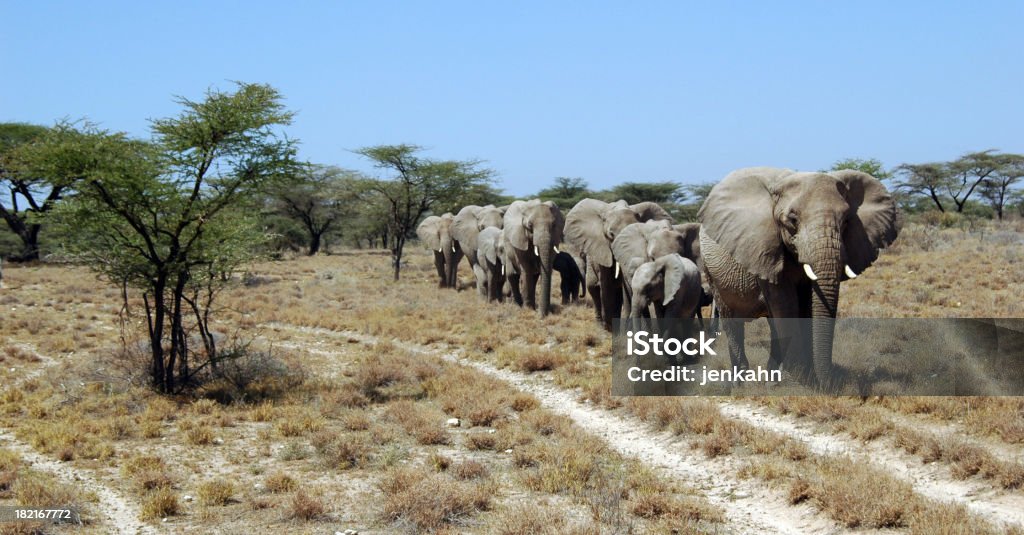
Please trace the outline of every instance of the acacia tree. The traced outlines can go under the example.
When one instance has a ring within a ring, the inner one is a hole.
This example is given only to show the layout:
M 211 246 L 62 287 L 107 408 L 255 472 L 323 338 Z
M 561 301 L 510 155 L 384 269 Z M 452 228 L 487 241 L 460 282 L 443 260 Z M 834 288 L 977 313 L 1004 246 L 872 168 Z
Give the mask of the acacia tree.
M 589 188 L 588 184 L 582 177 L 555 177 L 553 185 L 543 189 L 537 193 L 537 198 L 543 201 L 551 201 L 564 210 L 572 209 L 579 201 L 592 195 L 593 193 Z
M 893 177 L 893 172 L 886 170 L 881 161 L 873 158 L 864 159 L 858 158 L 846 158 L 834 162 L 828 171 L 850 170 L 854 170 L 866 173 L 879 180 L 887 180 Z
M 89 143 L 91 135 L 99 131 L 92 125 L 61 121 L 51 128 L 21 123 L 0 123 L 0 186 L 8 193 L 0 203 L 0 215 L 22 244 L 18 260 L 28 261 L 39 259 L 39 236 L 43 226 L 41 216 L 51 211 L 67 192 L 94 164 L 95 150 Z
M 1024 177 L 1024 155 L 1014 154 L 1000 154 L 999 159 L 999 166 L 981 185 L 979 191 L 982 197 L 986 199 L 997 215 L 998 219 L 1002 221 L 1004 214 L 1004 208 L 1011 197 L 1013 186 Z
M 951 178 L 946 164 L 937 162 L 920 164 L 903 164 L 897 167 L 896 172 L 902 177 L 895 184 L 895 188 L 906 192 L 912 195 L 924 195 L 930 198 L 940 212 L 946 211 L 941 199 L 944 190 L 950 186 Z
M 946 188 L 948 196 L 954 201 L 957 213 L 962 212 L 968 200 L 978 187 L 1000 168 L 1002 161 L 1001 155 L 995 153 L 994 149 L 966 154 L 956 160 L 947 164 L 949 178 Z
M 493 170 L 479 167 L 482 162 L 477 160 L 436 160 L 422 157 L 416 154 L 423 150 L 420 146 L 407 144 L 364 147 L 354 152 L 371 160 L 376 168 L 390 171 L 393 175 L 389 178 L 366 180 L 365 185 L 366 189 L 378 195 L 387 208 L 388 220 L 389 246 L 392 256 L 394 280 L 400 280 L 401 260 L 405 243 L 415 230 L 416 226 L 423 217 L 434 208 L 456 201 L 464 192 L 483 185 L 491 185 Z
M 324 236 L 338 228 L 340 223 L 354 212 L 358 203 L 357 176 L 354 172 L 333 166 L 310 165 L 293 180 L 274 188 L 272 195 L 276 210 L 280 214 L 299 223 L 305 232 L 307 243 L 307 254 L 311 256 L 316 254 L 321 248 Z
M 227 274 L 252 257 L 255 242 L 262 238 L 249 218 L 247 204 L 277 180 L 293 175 L 298 170 L 294 160 L 295 142 L 277 134 L 279 126 L 289 124 L 292 114 L 284 109 L 278 91 L 266 85 L 239 83 L 235 92 L 208 91 L 203 101 L 178 98 L 185 110 L 177 116 L 152 121 L 153 142 L 128 141 L 123 135 L 96 134 L 96 145 L 113 147 L 118 157 L 100 159 L 78 186 L 78 195 L 56 214 L 63 227 L 81 237 L 68 245 L 95 270 L 118 283 L 141 292 L 149 342 L 152 384 L 161 392 L 180 392 L 201 368 L 218 360 L 209 321 L 214 299 L 227 282 Z M 189 362 L 193 329 L 198 330 L 206 353 L 203 363 Z M 125 309 L 129 310 L 128 294 L 125 290 Z

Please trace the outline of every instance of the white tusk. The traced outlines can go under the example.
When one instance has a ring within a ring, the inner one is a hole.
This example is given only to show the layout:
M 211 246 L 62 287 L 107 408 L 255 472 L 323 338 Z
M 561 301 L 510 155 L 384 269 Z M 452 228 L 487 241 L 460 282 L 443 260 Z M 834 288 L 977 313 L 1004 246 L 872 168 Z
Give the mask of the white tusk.
M 501 267 L 501 275 L 505 276 L 504 275 L 506 274 L 505 270 L 505 266 L 503 264 Z
M 620 270 L 620 266 L 618 262 L 614 262 L 615 271 L 614 273 L 614 277 L 615 279 L 619 278 Z
M 853 279 L 857 277 L 857 275 L 852 269 L 849 265 L 845 265 L 845 274 L 846 274 L 848 278 Z
M 452 248 L 452 252 L 457 252 L 456 248 L 453 244 Z
M 813 281 L 817 281 L 819 279 L 818 278 L 813 271 L 810 265 L 808 264 L 803 264 L 803 268 L 805 273 L 809 279 Z
M 443 253 L 443 248 L 439 248 L 437 252 L 439 253 Z
M 539 256 L 539 250 L 537 246 L 535 244 L 534 249 L 535 256 Z
M 560 252 L 557 246 L 553 246 L 553 249 L 556 254 L 559 254 Z

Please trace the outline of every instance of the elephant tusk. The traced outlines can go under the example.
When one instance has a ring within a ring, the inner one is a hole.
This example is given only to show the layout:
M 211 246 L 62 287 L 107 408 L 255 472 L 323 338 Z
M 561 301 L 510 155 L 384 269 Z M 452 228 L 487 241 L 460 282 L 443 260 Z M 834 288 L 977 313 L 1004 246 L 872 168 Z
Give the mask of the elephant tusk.
M 808 264 L 803 264 L 803 268 L 805 273 L 809 279 L 813 281 L 817 281 L 819 279 L 818 278 L 813 271 L 810 265 Z
M 557 246 L 553 246 L 553 249 L 556 254 L 559 254 L 560 252 Z
M 505 268 L 505 267 L 503 264 L 501 267 L 501 275 L 506 275 Z
M 443 248 L 439 248 L 437 252 L 439 253 L 443 253 Z
M 452 249 L 452 253 L 457 252 L 456 248 L 453 244 Z
M 539 256 L 539 252 L 538 245 L 537 247 L 535 244 L 534 249 L 535 256 Z
M 618 279 L 620 274 L 620 265 L 618 262 L 614 262 L 614 267 L 615 269 L 613 278 Z
M 857 277 L 858 276 L 849 265 L 845 265 L 845 267 L 844 271 L 848 278 L 853 279 Z

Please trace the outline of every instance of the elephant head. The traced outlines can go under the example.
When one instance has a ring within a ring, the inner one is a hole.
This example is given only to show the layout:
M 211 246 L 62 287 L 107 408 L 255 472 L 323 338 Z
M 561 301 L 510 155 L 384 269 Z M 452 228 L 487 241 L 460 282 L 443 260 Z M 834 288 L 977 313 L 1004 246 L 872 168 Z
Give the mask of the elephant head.
M 714 187 L 698 213 L 704 232 L 731 256 L 745 271 L 763 281 L 799 292 L 799 288 L 805 288 L 811 302 L 800 304 L 807 309 L 811 318 L 811 345 L 815 374 L 820 382 L 828 379 L 831 369 L 832 343 L 841 281 L 858 276 L 877 258 L 879 249 L 893 242 L 898 232 L 896 204 L 880 181 L 865 173 L 849 170 L 826 173 L 797 173 L 790 170 L 769 168 L 750 168 L 733 172 Z
M 699 305 L 701 293 L 701 277 L 697 266 L 690 260 L 675 253 L 670 253 L 644 263 L 637 267 L 630 280 L 634 296 L 632 304 L 630 317 L 639 317 L 649 303 L 654 302 L 658 317 L 690 318 L 695 313 Z
M 506 254 L 510 257 L 515 254 L 516 262 L 514 267 L 517 272 L 522 271 L 526 277 L 527 291 L 527 304 L 533 306 L 532 296 L 535 290 L 533 285 L 539 273 L 541 283 L 541 295 L 539 309 L 542 316 L 546 316 L 550 308 L 552 262 L 556 247 L 562 242 L 563 236 L 564 219 L 558 207 L 552 202 L 535 199 L 530 201 L 514 201 L 505 211 L 503 219 L 503 234 L 506 245 Z
M 461 258 L 462 252 L 460 245 L 453 237 L 451 233 L 454 217 L 451 213 L 446 213 L 441 216 L 428 216 L 417 228 L 417 235 L 426 248 L 433 250 L 435 254 L 435 262 L 440 280 L 440 287 L 456 288 L 458 263 Z
M 671 217 L 656 203 L 647 202 L 629 205 L 623 200 L 610 203 L 594 199 L 583 199 L 566 215 L 565 239 L 587 257 L 588 262 L 595 262 L 598 266 L 611 267 L 614 261 L 611 245 L 617 234 L 631 224 L 655 220 L 671 221 Z
M 478 243 L 478 235 L 484 228 L 493 227 L 501 228 L 503 223 L 503 210 L 490 205 L 485 206 L 469 205 L 464 207 L 454 217 L 451 229 L 451 234 L 458 243 L 465 254 L 476 279 L 478 292 L 483 296 L 486 288 L 486 273 L 479 266 L 479 261 L 477 257 Z
M 684 252 L 685 245 L 682 234 L 677 233 L 667 220 L 653 220 L 642 223 L 636 223 L 629 225 L 620 231 L 611 244 L 614 259 L 619 265 L 622 271 L 623 280 L 628 281 L 632 279 L 633 273 L 638 265 L 662 256 L 674 253 L 679 254 Z

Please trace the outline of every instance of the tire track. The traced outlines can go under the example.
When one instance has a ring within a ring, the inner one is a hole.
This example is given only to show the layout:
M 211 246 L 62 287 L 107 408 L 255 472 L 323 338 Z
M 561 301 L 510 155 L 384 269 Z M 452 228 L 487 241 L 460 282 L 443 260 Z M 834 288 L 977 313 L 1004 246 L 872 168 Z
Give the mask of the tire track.
M 130 533 L 148 535 L 159 533 L 156 529 L 139 521 L 140 516 L 138 508 L 115 490 L 106 485 L 85 470 L 77 469 L 67 463 L 62 463 L 51 459 L 38 452 L 28 444 L 20 441 L 7 429 L 0 427 L 0 446 L 11 450 L 29 463 L 31 467 L 50 473 L 65 482 L 92 492 L 98 496 L 100 513 L 104 515 L 107 525 L 115 529 L 117 533 Z M 58 365 L 74 353 L 70 353 L 60 360 L 38 353 L 34 348 L 19 344 L 22 349 L 30 351 L 40 359 L 41 365 L 31 370 L 10 386 L 17 387 L 32 379 L 36 378 Z
M 769 409 L 736 402 L 720 402 L 720 409 L 723 415 L 757 427 L 788 436 L 805 444 L 815 453 L 823 455 L 848 455 L 854 459 L 872 464 L 911 484 L 915 491 L 928 498 L 942 502 L 962 504 L 975 514 L 998 523 L 1024 525 L 1024 494 L 1002 490 L 976 480 L 955 480 L 948 475 L 949 467 L 941 463 L 924 464 L 920 459 L 874 441 L 866 443 L 834 434 L 816 432 L 793 417 L 773 414 Z
M 687 442 L 667 432 L 653 432 L 647 425 L 576 400 L 574 393 L 522 373 L 500 369 L 488 364 L 463 358 L 455 351 L 447 352 L 397 340 L 388 340 L 397 346 L 416 353 L 433 355 L 452 363 L 467 366 L 511 385 L 538 398 L 546 409 L 569 418 L 582 429 L 603 439 L 621 455 L 638 460 L 701 491 L 707 501 L 726 512 L 729 525 L 736 533 L 751 534 L 844 533 L 849 532 L 809 505 L 790 505 L 781 494 L 753 480 L 740 479 L 735 475 L 741 466 L 741 462 L 728 456 L 709 459 L 691 449 Z M 386 341 L 375 336 L 359 333 L 298 326 L 276 322 L 272 326 L 322 336 L 345 337 L 367 343 Z

